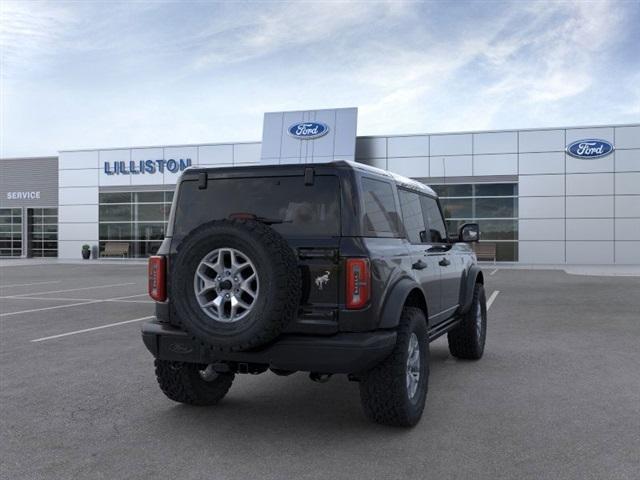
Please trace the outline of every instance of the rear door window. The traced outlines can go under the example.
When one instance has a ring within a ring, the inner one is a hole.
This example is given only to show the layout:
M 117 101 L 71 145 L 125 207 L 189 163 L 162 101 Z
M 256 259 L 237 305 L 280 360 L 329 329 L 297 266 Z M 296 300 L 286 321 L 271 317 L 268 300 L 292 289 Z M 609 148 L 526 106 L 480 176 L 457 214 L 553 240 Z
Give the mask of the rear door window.
M 363 228 L 366 234 L 377 236 L 397 236 L 399 233 L 399 215 L 397 211 L 392 185 L 390 183 L 365 177 L 361 180 L 364 207 Z
M 398 188 L 398 191 L 404 227 L 406 231 L 408 240 L 412 243 L 422 243 L 425 237 L 425 221 L 422 210 L 420 197 L 417 193 Z
M 340 236 L 340 191 L 338 178 L 334 176 L 324 176 L 316 175 L 313 185 L 305 185 L 303 176 L 209 179 L 207 189 L 199 189 L 196 181 L 188 181 L 181 184 L 175 215 L 174 236 L 183 236 L 195 228 L 210 221 L 233 218 L 254 218 L 267 224 L 284 236 Z
M 446 229 L 442 215 L 437 202 L 434 198 L 423 195 L 420 196 L 425 222 L 428 229 L 427 241 L 434 243 L 447 243 L 447 236 Z

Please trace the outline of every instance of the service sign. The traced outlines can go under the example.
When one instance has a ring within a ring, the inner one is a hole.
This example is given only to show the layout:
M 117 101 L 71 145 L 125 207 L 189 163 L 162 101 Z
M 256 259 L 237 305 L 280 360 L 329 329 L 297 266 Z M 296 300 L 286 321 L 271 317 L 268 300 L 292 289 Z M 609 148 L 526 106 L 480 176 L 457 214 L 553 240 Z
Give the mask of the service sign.
M 566 151 L 568 154 L 576 158 L 585 159 L 597 159 L 608 155 L 613 152 L 614 148 L 612 144 L 604 140 L 596 139 L 585 139 L 576 141 L 567 146 Z
M 318 138 L 326 135 L 329 131 L 329 127 L 327 124 L 320 122 L 301 122 L 291 125 L 288 129 L 288 134 L 293 137 L 304 140 L 308 140 Z

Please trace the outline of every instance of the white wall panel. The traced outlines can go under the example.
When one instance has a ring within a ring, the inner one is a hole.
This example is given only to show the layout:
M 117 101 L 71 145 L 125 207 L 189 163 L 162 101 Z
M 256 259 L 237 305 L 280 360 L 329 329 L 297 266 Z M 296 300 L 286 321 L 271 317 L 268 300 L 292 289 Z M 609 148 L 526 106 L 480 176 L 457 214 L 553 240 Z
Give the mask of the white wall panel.
M 97 246 L 98 242 L 97 238 L 89 238 L 81 240 L 73 241 L 58 240 L 58 258 L 65 259 L 72 259 L 81 260 L 81 249 L 84 244 L 88 244 L 92 246 Z
M 387 170 L 387 160 L 384 158 L 369 158 L 367 159 L 362 159 L 356 160 L 360 163 L 371 166 Z
M 630 172 L 626 173 L 615 173 L 615 188 L 616 194 L 621 195 L 640 195 L 640 172 Z
M 388 157 L 423 157 L 429 155 L 429 136 L 408 136 L 406 137 L 388 137 Z
M 614 242 L 610 241 L 568 241 L 566 247 L 567 264 L 613 264 L 613 246 Z
M 519 241 L 519 262 L 526 264 L 561 264 L 565 262 L 565 243 L 562 241 Z
M 563 173 L 565 172 L 565 154 L 562 152 L 545 152 L 541 153 L 521 153 L 519 156 L 519 174 L 540 174 Z
M 58 211 L 59 223 L 88 222 L 98 222 L 98 205 L 60 205 Z
M 593 174 L 566 174 L 566 183 L 567 195 L 613 195 L 613 174 L 599 173 L 595 173 Z
M 249 143 L 245 144 L 235 144 L 233 153 L 234 159 L 234 164 L 254 163 L 258 163 L 260 161 L 261 145 L 260 143 Z
M 227 144 L 225 145 L 210 145 L 200 146 L 198 155 L 199 161 L 199 165 L 231 165 L 233 162 L 233 144 Z
M 89 170 L 59 170 L 59 187 L 71 187 L 94 186 L 98 186 L 99 170 L 97 169 L 93 169 Z
M 528 175 L 519 177 L 519 196 L 564 196 L 565 192 L 564 177 L 563 175 Z
M 482 133 L 473 135 L 473 154 L 479 154 L 506 153 L 518 153 L 518 132 L 497 132 L 495 133 Z
M 472 134 L 454 134 L 452 135 L 435 135 L 431 136 L 430 145 L 430 155 L 463 155 L 472 153 Z
M 422 177 L 429 177 L 429 157 L 406 157 L 404 158 L 388 158 L 388 170 L 405 176 L 417 178 Z
M 636 126 L 620 127 L 615 128 L 615 144 L 616 149 L 640 148 L 640 125 Z
M 617 218 L 615 221 L 615 240 L 640 240 L 640 218 Z
M 615 196 L 615 217 L 635 217 L 640 218 L 640 195 L 634 196 L 620 195 Z
M 615 156 L 615 170 L 618 172 L 631 171 L 640 172 L 640 149 L 633 149 L 631 150 L 616 150 L 614 154 Z
M 566 144 L 568 145 L 578 140 L 589 139 L 598 139 L 605 140 L 613 144 L 614 142 L 614 129 L 611 127 L 605 127 L 601 128 L 590 128 L 568 129 L 566 132 Z
M 518 171 L 518 158 L 517 154 L 492 154 L 488 155 L 473 155 L 473 175 L 517 175 Z
M 109 164 L 109 170 L 113 172 L 114 162 L 124 162 L 124 165 L 127 171 L 129 170 L 129 163 L 131 159 L 131 149 L 114 149 L 112 150 L 101 150 L 99 153 L 100 164 L 99 162 L 99 186 L 126 186 L 131 185 L 131 174 L 107 174 L 105 171 L 105 163 Z
M 640 241 L 617 241 L 615 244 L 615 264 L 625 264 L 640 265 Z
M 88 239 L 96 239 L 93 241 L 97 241 L 99 233 L 98 232 L 98 222 L 93 223 L 65 223 L 59 224 L 59 229 L 58 233 L 60 239 L 64 239 L 66 241 L 71 240 L 82 241 Z
M 471 155 L 465 156 L 446 156 L 430 157 L 430 177 L 472 176 L 472 164 L 473 160 Z
M 565 197 L 519 197 L 519 218 L 564 218 L 565 212 Z
M 356 138 L 356 159 L 381 158 L 385 158 L 387 155 L 387 139 L 384 137 L 368 137 L 364 138 Z
M 518 222 L 518 236 L 520 240 L 564 240 L 564 219 L 520 219 Z
M 98 151 L 92 151 L 61 152 L 59 152 L 59 169 L 91 169 L 100 168 L 99 161 Z
M 573 157 L 570 155 L 566 155 L 566 173 L 578 173 L 601 172 L 614 172 L 614 154 L 608 155 L 608 156 L 596 159 L 582 159 Z
M 566 218 L 608 218 L 614 216 L 614 202 L 612 196 L 571 196 L 566 198 Z
M 564 130 L 537 130 L 533 131 L 523 131 L 519 132 L 519 153 L 530 152 L 548 152 L 553 151 L 560 152 L 564 151 L 566 147 L 564 141 Z
M 59 205 L 71 205 L 94 204 L 98 204 L 98 187 L 71 187 L 69 188 L 63 188 L 59 189 Z
M 591 218 L 587 219 L 573 219 L 567 218 L 566 223 L 566 240 L 614 240 L 614 226 L 612 218 L 606 219 L 595 219 Z

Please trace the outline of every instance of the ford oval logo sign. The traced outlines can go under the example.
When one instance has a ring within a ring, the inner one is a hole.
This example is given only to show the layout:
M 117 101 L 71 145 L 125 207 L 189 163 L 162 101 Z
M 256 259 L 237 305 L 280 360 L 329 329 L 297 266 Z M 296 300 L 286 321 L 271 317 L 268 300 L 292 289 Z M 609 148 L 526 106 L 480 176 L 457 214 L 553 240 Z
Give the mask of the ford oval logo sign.
M 594 159 L 603 157 L 611 153 L 614 149 L 613 145 L 605 140 L 593 139 L 585 139 L 583 140 L 579 140 L 572 143 L 568 146 L 566 150 L 568 154 L 574 157 L 584 159 Z
M 294 138 L 303 139 L 313 139 L 321 137 L 325 135 L 329 132 L 329 126 L 321 122 L 301 122 L 291 125 L 288 129 L 288 134 Z

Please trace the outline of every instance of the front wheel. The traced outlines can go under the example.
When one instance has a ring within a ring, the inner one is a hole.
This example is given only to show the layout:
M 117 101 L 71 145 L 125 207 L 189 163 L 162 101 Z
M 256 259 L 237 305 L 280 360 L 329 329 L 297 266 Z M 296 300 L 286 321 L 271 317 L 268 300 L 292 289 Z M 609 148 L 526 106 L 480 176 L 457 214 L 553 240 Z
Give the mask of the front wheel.
M 474 287 L 473 297 L 471 306 L 468 312 L 463 316 L 462 320 L 458 326 L 448 333 L 448 341 L 450 353 L 455 357 L 462 359 L 476 360 L 480 359 L 483 355 L 486 337 L 487 321 L 487 312 L 485 292 L 482 284 L 476 283 Z
M 407 307 L 402 310 L 396 345 L 391 355 L 363 376 L 360 382 L 360 393 L 362 406 L 368 418 L 377 423 L 395 426 L 414 426 L 420 419 L 424 409 L 428 387 L 429 367 L 429 347 L 427 331 L 427 322 L 423 311 L 419 308 Z
M 191 363 L 160 360 L 155 360 L 155 367 L 158 384 L 165 395 L 172 400 L 185 404 L 202 406 L 216 404 L 226 395 L 232 384 L 235 375 L 231 373 L 216 373 L 210 366 Z

